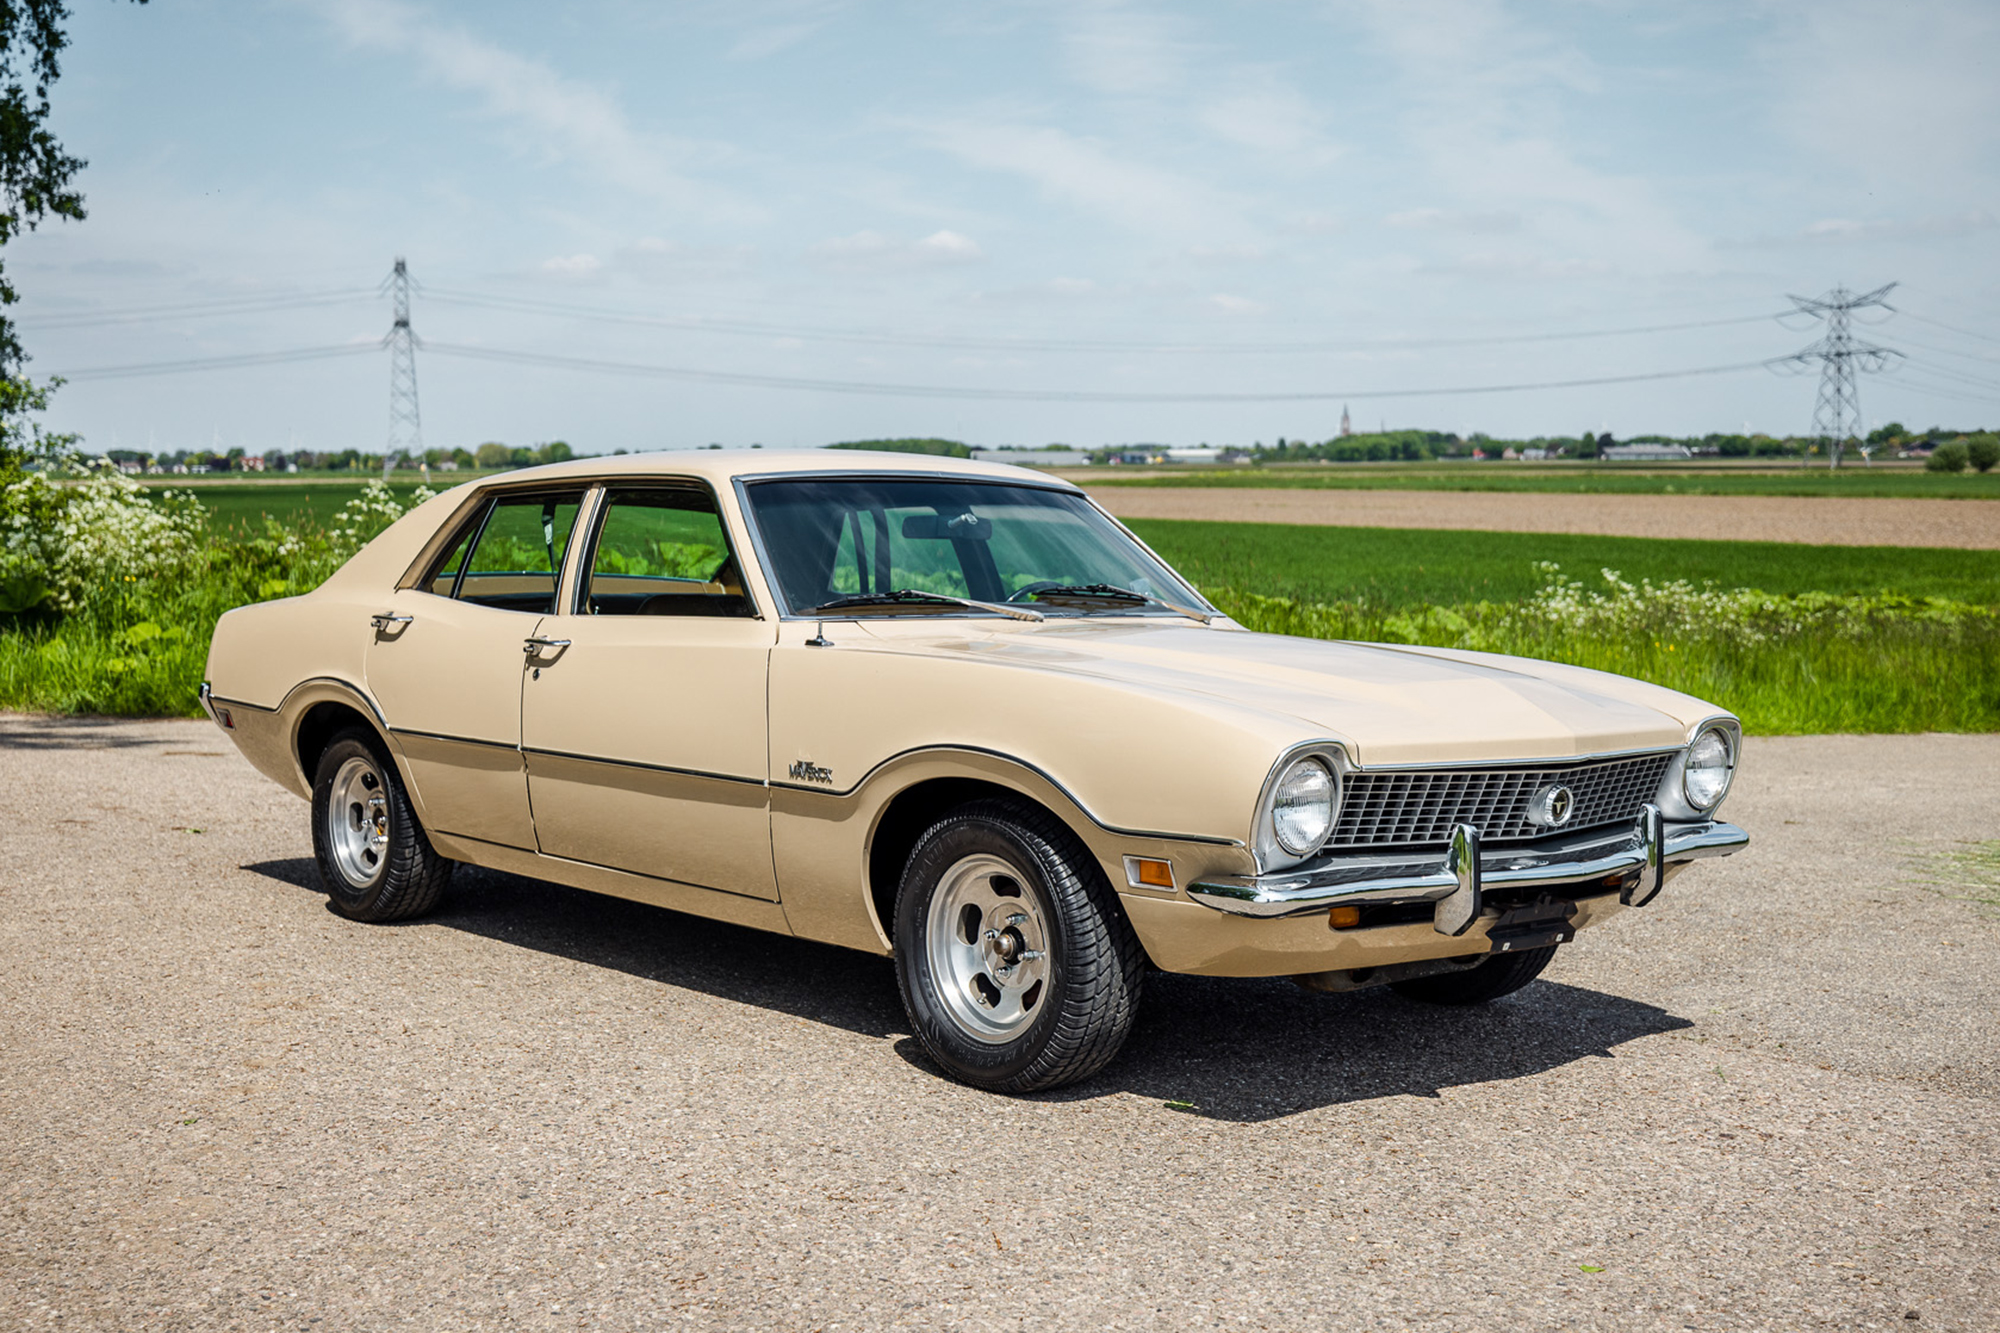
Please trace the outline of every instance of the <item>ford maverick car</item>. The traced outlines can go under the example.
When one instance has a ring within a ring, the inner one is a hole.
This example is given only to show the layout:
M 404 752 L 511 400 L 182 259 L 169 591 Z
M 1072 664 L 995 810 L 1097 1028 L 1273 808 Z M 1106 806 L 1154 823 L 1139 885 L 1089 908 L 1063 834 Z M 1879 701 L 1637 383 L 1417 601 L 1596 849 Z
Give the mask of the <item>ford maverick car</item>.
M 1289 976 L 1324 992 L 1387 985 L 1418 1002 L 1482 1003 L 1527 985 L 1578 931 L 1651 902 L 1688 863 L 1741 849 L 1748 835 L 1718 818 L 1741 752 L 1738 720 L 1709 704 L 1647 683 L 1562 665 L 1445 649 L 1314 641 L 1246 632 L 1072 484 L 1015 468 L 899 454 L 698 452 L 581 460 L 478 480 L 423 502 L 309 594 L 228 612 L 211 645 L 203 706 L 253 765 L 310 803 L 312 844 L 332 909 L 358 921 L 394 921 L 428 911 L 460 861 L 892 957 L 913 1032 L 945 1071 L 976 1086 L 1015 1092 L 1055 1087 L 1101 1069 L 1129 1033 L 1147 969 L 1228 977 Z

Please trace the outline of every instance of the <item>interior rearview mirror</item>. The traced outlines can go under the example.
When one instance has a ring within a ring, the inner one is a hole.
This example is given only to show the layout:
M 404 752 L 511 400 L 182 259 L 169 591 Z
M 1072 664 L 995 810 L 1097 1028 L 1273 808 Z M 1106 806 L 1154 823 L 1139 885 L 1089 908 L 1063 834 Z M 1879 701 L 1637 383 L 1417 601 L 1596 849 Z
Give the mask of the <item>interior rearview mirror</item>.
M 902 534 L 905 539 L 932 540 L 963 540 L 990 541 L 993 534 L 992 521 L 967 512 L 952 514 L 909 515 L 903 521 Z

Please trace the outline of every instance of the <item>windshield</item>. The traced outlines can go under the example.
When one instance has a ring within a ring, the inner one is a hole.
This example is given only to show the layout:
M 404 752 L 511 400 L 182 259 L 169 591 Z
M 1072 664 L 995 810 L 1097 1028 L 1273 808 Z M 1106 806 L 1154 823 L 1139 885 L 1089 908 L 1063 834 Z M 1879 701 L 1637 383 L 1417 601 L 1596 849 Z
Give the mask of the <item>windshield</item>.
M 840 478 L 750 482 L 745 489 L 780 594 L 790 614 L 805 615 L 824 609 L 850 615 L 877 598 L 876 613 L 966 612 L 942 598 L 1015 603 L 1049 614 L 1076 615 L 1111 612 L 1172 614 L 1151 599 L 1171 605 L 1206 607 L 1199 595 L 1080 496 L 1073 493 L 1000 483 Z M 911 593 L 938 594 L 936 601 L 912 597 Z

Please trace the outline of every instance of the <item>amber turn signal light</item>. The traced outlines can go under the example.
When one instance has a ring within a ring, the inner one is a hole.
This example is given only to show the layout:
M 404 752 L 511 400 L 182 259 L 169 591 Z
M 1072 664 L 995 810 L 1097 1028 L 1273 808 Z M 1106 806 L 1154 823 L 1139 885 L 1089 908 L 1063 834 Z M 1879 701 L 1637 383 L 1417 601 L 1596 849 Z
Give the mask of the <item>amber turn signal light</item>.
M 1134 857 L 1127 860 L 1135 883 L 1145 886 L 1172 890 L 1175 885 L 1170 861 Z
M 1358 926 L 1361 920 L 1361 909 L 1357 906 L 1348 905 L 1330 907 L 1328 921 L 1331 929 L 1339 930 L 1352 928 Z

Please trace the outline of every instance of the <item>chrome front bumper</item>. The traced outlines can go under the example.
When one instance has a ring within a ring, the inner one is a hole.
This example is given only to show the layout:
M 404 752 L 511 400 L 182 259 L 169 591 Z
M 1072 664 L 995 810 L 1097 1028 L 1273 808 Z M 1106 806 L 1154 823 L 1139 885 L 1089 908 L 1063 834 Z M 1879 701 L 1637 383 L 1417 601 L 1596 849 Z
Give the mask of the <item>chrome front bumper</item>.
M 1731 854 L 1749 844 L 1747 832 L 1723 822 L 1666 823 L 1658 806 L 1647 805 L 1630 831 L 1596 832 L 1493 851 L 1482 851 L 1478 829 L 1457 824 L 1443 860 L 1414 860 L 1409 856 L 1335 856 L 1286 871 L 1254 876 L 1212 877 L 1188 887 L 1194 901 L 1231 914 L 1270 918 L 1304 914 L 1339 905 L 1435 903 L 1434 925 L 1443 935 L 1462 935 L 1480 917 L 1483 893 L 1496 888 L 1552 888 L 1609 880 L 1619 880 L 1622 903 L 1643 906 L 1660 891 L 1666 866 Z

